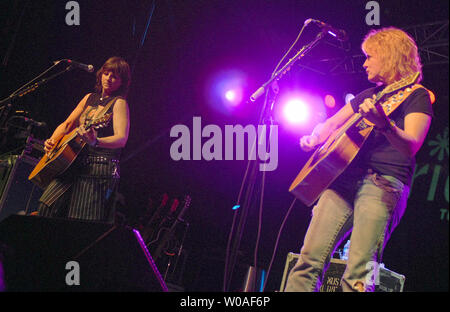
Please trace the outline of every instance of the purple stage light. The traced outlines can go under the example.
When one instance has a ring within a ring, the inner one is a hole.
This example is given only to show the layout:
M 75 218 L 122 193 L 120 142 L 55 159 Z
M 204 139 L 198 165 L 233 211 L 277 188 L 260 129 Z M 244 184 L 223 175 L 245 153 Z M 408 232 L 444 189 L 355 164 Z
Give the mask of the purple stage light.
M 292 98 L 286 101 L 283 108 L 283 116 L 289 123 L 294 124 L 302 124 L 308 120 L 310 114 L 308 106 L 305 101 L 300 98 Z
M 232 89 L 228 89 L 230 90 L 225 91 L 224 97 L 226 101 L 225 104 L 229 105 L 230 106 L 236 106 L 240 104 L 242 100 L 242 96 L 243 92 L 241 87 L 240 86 L 236 86 Z
M 226 90 L 225 97 L 226 99 L 231 102 L 235 100 L 236 98 L 236 92 L 233 90 L 228 90 L 227 92 Z
M 355 96 L 353 94 L 349 93 L 345 95 L 345 103 L 349 103 L 354 97 L 355 99 Z
M 244 73 L 238 70 L 222 70 L 212 75 L 207 84 L 207 99 L 209 104 L 216 110 L 226 113 L 230 113 L 242 103 L 246 86 L 246 77 Z

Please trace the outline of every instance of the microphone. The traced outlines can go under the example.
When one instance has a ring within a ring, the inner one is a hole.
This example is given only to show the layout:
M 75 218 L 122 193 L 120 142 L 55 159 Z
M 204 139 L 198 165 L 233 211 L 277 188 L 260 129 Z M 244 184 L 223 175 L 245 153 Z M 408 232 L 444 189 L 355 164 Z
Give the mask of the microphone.
M 304 22 L 305 26 L 312 22 L 313 23 L 320 27 L 323 31 L 328 33 L 340 41 L 347 41 L 348 39 L 347 33 L 344 30 L 335 28 L 332 26 L 321 21 L 309 18 Z
M 92 72 L 94 71 L 94 67 L 93 65 L 89 65 L 78 62 L 73 60 L 67 59 L 63 60 L 65 61 L 71 65 L 75 67 L 79 68 L 88 72 Z
M 39 127 L 45 127 L 46 125 L 46 123 L 44 122 L 39 122 L 32 119 L 31 118 L 23 117 L 25 121 L 25 122 L 29 123 L 34 126 Z

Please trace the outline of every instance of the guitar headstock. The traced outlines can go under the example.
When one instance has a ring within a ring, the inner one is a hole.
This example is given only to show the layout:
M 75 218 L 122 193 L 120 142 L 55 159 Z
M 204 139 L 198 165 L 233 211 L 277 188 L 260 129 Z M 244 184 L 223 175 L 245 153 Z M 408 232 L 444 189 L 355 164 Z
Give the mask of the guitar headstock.
M 186 195 L 184 198 L 184 205 L 186 208 L 190 206 L 191 202 L 192 199 L 191 199 L 190 195 Z
M 180 221 L 184 220 L 182 219 L 184 214 L 189 207 L 191 203 L 191 199 L 190 195 L 185 195 L 184 199 L 184 203 L 183 207 L 179 213 L 177 217 Z

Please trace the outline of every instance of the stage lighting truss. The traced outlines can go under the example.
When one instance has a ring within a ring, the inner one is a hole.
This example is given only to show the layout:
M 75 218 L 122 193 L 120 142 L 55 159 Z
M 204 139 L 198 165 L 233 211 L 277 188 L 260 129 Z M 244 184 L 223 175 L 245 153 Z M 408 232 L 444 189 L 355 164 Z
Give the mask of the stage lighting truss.
M 415 40 L 418 46 L 423 66 L 427 66 L 443 64 L 449 64 L 449 20 L 430 23 L 406 27 L 401 28 L 409 33 Z M 362 66 L 366 57 L 362 54 L 350 54 L 351 49 L 347 46 L 334 46 L 338 48 L 338 51 L 345 52 L 343 56 L 328 58 L 317 60 L 312 60 L 306 64 L 298 64 L 302 70 L 309 70 L 324 75 L 360 74 L 365 72 Z M 332 45 L 329 41 L 325 43 Z
M 405 30 L 414 37 L 418 45 L 423 66 L 441 64 L 449 64 L 449 20 L 415 26 L 405 28 Z

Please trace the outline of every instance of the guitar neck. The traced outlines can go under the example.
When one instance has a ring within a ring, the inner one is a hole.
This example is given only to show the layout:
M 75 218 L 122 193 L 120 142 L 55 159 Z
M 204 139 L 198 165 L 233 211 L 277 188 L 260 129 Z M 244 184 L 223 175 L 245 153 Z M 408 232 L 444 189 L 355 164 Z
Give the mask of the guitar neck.
M 78 135 L 77 130 L 78 129 L 80 128 L 78 127 L 73 130 L 72 129 L 72 133 L 71 135 L 68 139 L 68 141 L 74 139 Z M 93 123 L 92 122 L 87 124 L 84 127 L 86 131 L 90 129 L 91 128 Z
M 358 122 L 359 122 L 362 117 L 363 116 L 359 113 L 355 113 L 355 114 L 351 116 L 349 120 L 340 128 L 339 129 L 335 136 L 335 138 L 338 138 L 345 134 L 346 132 Z
M 360 113 L 354 113 L 350 118 L 339 131 L 336 137 L 339 137 L 345 133 L 353 126 L 358 122 L 361 120 L 362 116 Z M 385 90 L 387 90 L 385 88 L 384 90 L 379 92 L 376 96 L 374 100 L 374 103 L 377 104 L 385 94 Z
M 77 129 L 80 127 L 76 127 L 78 128 L 73 129 L 70 133 L 63 137 L 61 139 L 56 146 L 55 149 L 57 149 L 61 146 L 67 143 L 68 142 L 72 141 L 74 139 L 78 136 Z

